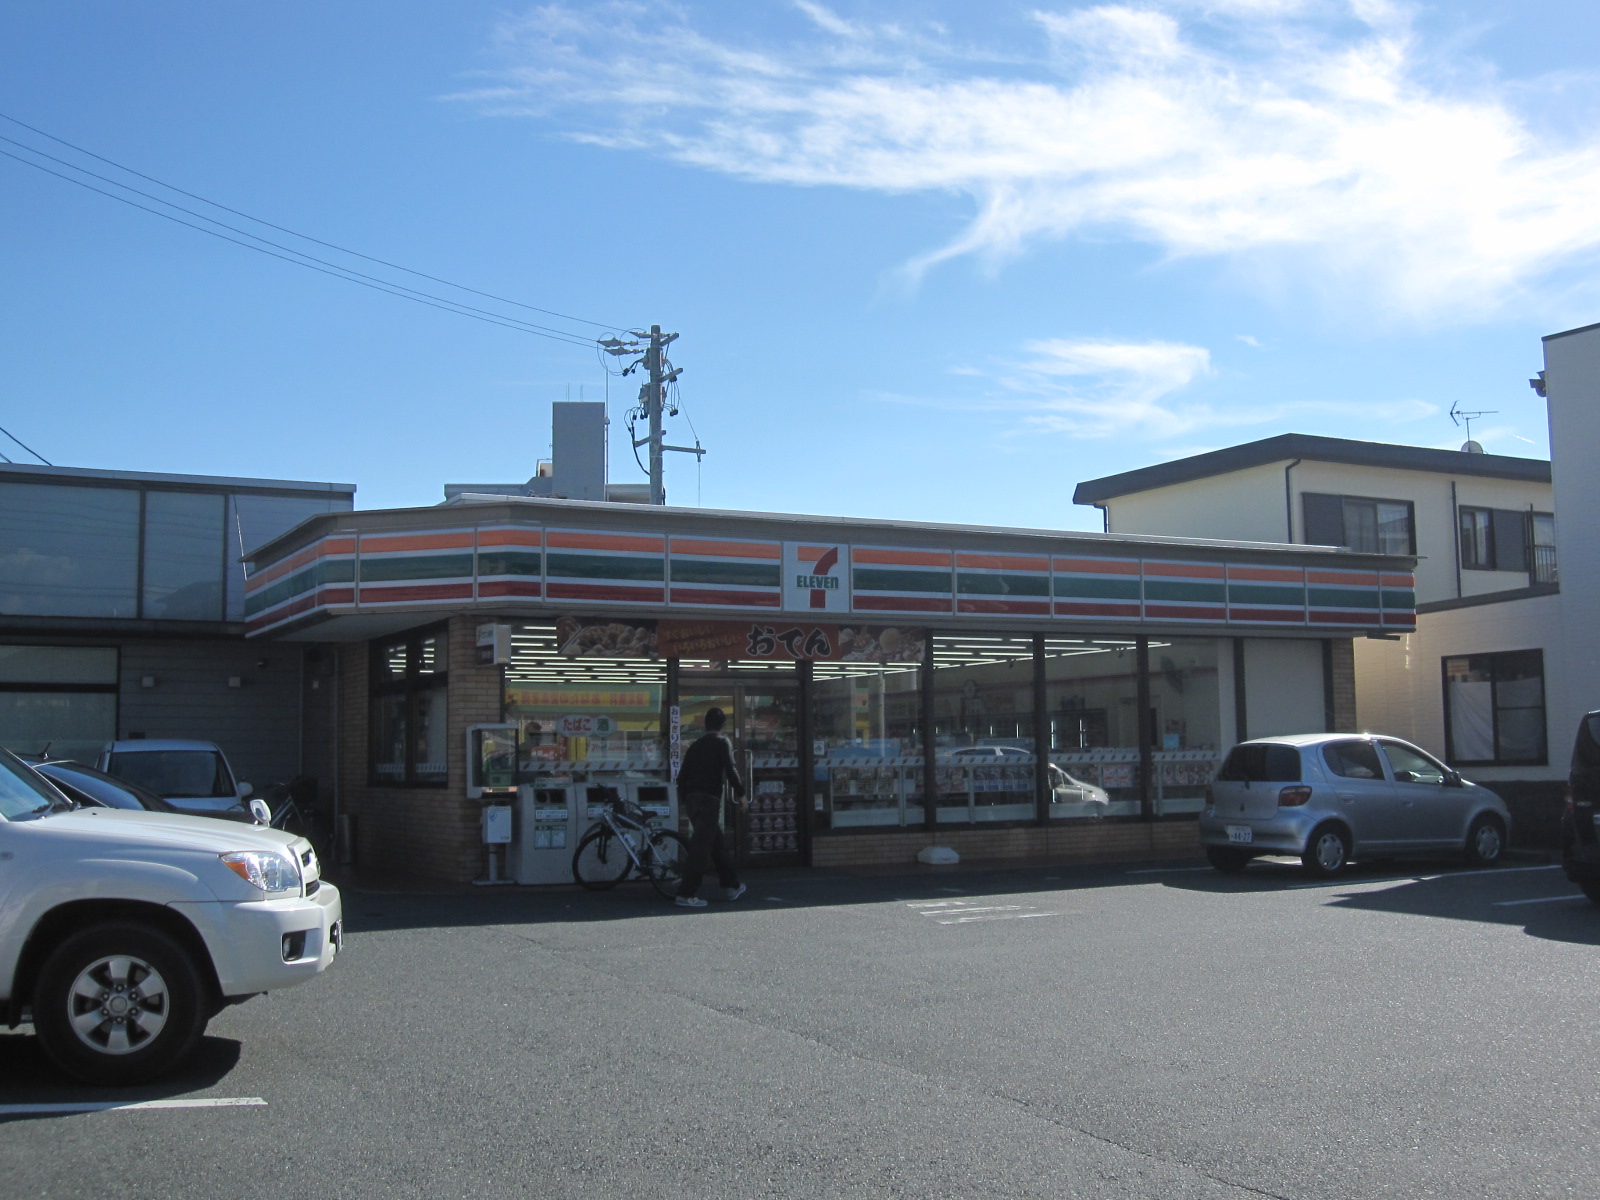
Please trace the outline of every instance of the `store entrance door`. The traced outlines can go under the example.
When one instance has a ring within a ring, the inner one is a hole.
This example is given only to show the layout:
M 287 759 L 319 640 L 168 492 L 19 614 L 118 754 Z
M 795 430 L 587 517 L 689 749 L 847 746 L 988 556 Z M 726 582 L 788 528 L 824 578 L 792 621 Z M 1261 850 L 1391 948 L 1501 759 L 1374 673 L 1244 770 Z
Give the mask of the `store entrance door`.
M 723 824 L 734 844 L 736 859 L 742 865 L 794 865 L 803 862 L 808 835 L 801 783 L 799 745 L 801 698 L 798 679 L 776 674 L 757 683 L 720 679 L 686 678 L 681 681 L 679 707 L 684 748 L 704 731 L 703 714 L 711 707 L 721 708 L 728 718 L 724 731 L 733 742 L 736 765 L 748 788 L 749 806 L 741 810 L 730 802 L 725 807 Z

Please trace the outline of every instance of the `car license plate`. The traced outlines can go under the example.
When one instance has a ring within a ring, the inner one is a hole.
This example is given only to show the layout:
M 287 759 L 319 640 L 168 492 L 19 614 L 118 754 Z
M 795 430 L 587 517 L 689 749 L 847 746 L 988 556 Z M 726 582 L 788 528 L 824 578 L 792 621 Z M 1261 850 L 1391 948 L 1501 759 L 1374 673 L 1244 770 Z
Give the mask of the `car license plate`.
M 1229 825 L 1225 828 L 1231 843 L 1251 843 L 1253 839 L 1253 830 L 1250 826 Z

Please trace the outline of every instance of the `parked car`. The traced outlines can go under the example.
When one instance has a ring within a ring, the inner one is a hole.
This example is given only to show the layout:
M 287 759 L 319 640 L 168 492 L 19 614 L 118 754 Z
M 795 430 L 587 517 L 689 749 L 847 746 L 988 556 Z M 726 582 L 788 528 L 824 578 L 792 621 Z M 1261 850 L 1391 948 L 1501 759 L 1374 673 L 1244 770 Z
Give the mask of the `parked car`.
M 50 780 L 0 749 L 0 1025 L 30 1021 L 43 1049 L 64 1071 L 95 1084 L 132 1084 L 172 1069 L 194 1049 L 210 1019 L 226 1005 L 313 979 L 330 965 L 341 944 L 342 902 L 338 889 L 323 882 L 311 843 L 281 831 L 200 817 L 102 807 L 76 807 Z
M 1309 872 L 1322 877 L 1334 876 L 1352 860 L 1454 851 L 1483 866 L 1499 861 L 1512 826 L 1509 812 L 1498 794 L 1468 781 L 1420 749 L 1397 738 L 1367 734 L 1321 733 L 1251 740 L 1234 746 L 1218 771 L 1199 822 L 1200 839 L 1211 865 L 1223 873 L 1243 870 L 1252 858 L 1265 855 L 1298 855 Z
M 24 756 L 19 756 L 78 805 L 194 815 L 259 824 L 269 823 L 241 802 L 228 809 L 194 810 L 172 803 L 134 783 L 69 759 L 47 759 L 35 762 Z
M 1581 719 L 1575 740 L 1567 788 L 1566 802 L 1561 821 L 1562 864 L 1567 878 L 1578 885 L 1593 903 L 1600 905 L 1600 839 L 1597 835 L 1597 823 L 1600 819 L 1600 712 L 1590 712 Z
M 222 749 L 211 741 L 170 739 L 135 739 L 108 743 L 102 751 L 96 768 L 135 784 L 186 811 L 208 814 L 224 813 L 240 820 L 241 801 L 252 793 L 251 785 L 238 781 Z

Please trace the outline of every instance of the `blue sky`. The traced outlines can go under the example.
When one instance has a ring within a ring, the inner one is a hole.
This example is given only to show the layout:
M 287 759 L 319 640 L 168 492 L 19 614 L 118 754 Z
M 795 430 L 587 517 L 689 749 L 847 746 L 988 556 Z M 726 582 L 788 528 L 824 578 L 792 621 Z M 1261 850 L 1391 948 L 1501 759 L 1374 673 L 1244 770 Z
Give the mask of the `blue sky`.
M 1450 448 L 1465 439 L 1448 410 L 1484 411 L 1472 434 L 1495 454 L 1547 455 L 1543 405 L 1529 389 L 1544 334 L 1600 321 L 1600 6 L 1575 0 L 1129 0 L 1125 3 L 820 2 L 524 5 L 412 0 L 276 5 L 10 4 L 0 40 L 0 113 L 132 169 L 293 231 L 579 321 L 558 319 L 419 280 L 200 206 L 5 120 L 0 149 L 70 175 L 40 150 L 354 269 L 563 330 L 578 341 L 655 322 L 681 335 L 671 355 L 684 372 L 669 440 L 707 446 L 706 461 L 668 456 L 671 504 L 1056 528 L 1097 528 L 1098 513 L 1070 504 L 1077 481 L 1290 430 Z M 638 380 L 608 378 L 593 350 L 396 299 L 205 235 L 0 157 L 4 334 L 0 336 L 0 426 L 56 465 L 355 482 L 361 508 L 436 503 L 445 482 L 525 479 L 548 452 L 552 400 L 610 399 L 613 481 L 642 482 L 622 425 Z M 7 458 L 37 461 L 1 438 Z

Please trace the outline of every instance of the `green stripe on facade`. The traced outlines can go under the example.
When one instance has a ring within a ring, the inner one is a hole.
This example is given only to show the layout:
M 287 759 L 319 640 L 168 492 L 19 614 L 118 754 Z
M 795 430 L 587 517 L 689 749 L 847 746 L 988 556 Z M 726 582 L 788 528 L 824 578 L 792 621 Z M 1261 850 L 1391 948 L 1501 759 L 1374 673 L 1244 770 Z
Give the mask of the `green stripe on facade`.
M 1147 578 L 1145 582 L 1145 600 L 1176 602 L 1203 602 L 1224 603 L 1226 590 L 1222 583 L 1205 583 Z
M 855 568 L 852 573 L 853 588 L 859 591 L 928 593 L 943 596 L 951 596 L 951 575 L 947 572 L 885 569 L 879 568 Z
M 985 574 L 957 572 L 957 585 L 960 593 L 972 595 L 1048 596 L 1050 592 L 1050 579 L 1045 575 Z
M 252 615 L 264 611 L 297 596 L 330 584 L 350 584 L 353 580 L 353 562 L 349 559 L 318 561 L 275 582 L 260 590 L 246 595 L 245 614 Z
M 1360 589 L 1312 587 L 1309 591 L 1309 601 L 1312 607 L 1331 608 L 1352 608 L 1377 610 L 1380 606 L 1378 592 L 1374 589 Z
M 1228 588 L 1229 603 L 1303 607 L 1305 603 L 1305 591 L 1303 587 L 1291 585 L 1279 586 L 1264 584 L 1251 584 L 1229 583 Z
M 756 563 L 722 562 L 673 558 L 671 562 L 671 577 L 673 582 L 725 586 L 749 586 L 778 588 L 781 584 L 781 566 L 777 563 Z
M 414 556 L 397 555 L 380 557 L 362 557 L 360 579 L 364 582 L 410 581 L 451 578 L 471 578 L 474 570 L 473 556 L 471 552 L 440 555 Z
M 1383 608 L 1387 610 L 1414 610 L 1416 605 L 1415 592 L 1411 590 L 1394 590 L 1386 589 L 1381 591 L 1381 599 Z
M 538 576 L 542 570 L 542 553 L 535 551 L 519 551 L 490 550 L 478 552 L 478 575 L 483 576 L 501 576 L 505 575 Z
M 572 579 L 642 581 L 663 582 L 665 578 L 665 558 L 651 558 L 618 557 L 553 552 L 545 556 L 548 576 Z
M 1141 597 L 1140 582 L 1135 578 L 1057 577 L 1054 584 L 1055 595 L 1060 598 L 1073 599 L 1114 599 L 1136 601 Z

